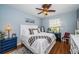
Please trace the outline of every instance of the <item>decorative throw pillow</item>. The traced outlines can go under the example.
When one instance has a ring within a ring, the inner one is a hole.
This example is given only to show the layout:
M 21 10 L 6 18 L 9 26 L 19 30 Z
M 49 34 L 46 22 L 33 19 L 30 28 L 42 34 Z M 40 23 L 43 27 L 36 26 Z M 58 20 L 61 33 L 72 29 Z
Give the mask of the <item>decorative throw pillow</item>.
M 39 33 L 39 32 L 38 28 L 34 29 L 36 28 L 32 29 L 29 29 L 30 34 L 35 34 Z
M 29 33 L 32 34 L 33 34 L 33 33 L 32 29 L 29 29 Z
M 39 30 L 37 29 L 32 29 L 33 33 L 34 34 L 38 34 L 39 32 Z

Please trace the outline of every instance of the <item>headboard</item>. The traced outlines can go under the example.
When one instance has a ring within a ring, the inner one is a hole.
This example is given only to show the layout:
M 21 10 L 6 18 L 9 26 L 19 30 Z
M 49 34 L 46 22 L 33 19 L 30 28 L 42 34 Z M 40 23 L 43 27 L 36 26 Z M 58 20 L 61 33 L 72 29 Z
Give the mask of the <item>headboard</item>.
M 29 27 L 30 29 L 33 28 L 38 28 L 38 26 L 36 25 L 31 24 L 33 25 L 21 25 L 20 31 L 20 35 L 26 35 L 26 36 L 30 35 L 29 32 Z

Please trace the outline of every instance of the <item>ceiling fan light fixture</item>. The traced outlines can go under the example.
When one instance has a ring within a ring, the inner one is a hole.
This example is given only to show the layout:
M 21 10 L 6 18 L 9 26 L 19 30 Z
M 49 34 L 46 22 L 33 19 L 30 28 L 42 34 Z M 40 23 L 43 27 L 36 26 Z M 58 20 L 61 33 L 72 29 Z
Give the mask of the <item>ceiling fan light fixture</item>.
M 42 12 L 45 14 L 43 15 L 48 15 L 48 12 L 46 11 Z

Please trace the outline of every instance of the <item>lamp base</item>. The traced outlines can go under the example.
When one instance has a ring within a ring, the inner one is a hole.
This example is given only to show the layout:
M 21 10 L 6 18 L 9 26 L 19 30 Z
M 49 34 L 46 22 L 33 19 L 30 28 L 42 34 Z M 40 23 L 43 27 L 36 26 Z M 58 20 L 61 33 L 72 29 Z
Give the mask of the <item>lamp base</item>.
M 8 38 L 10 38 L 10 31 L 8 29 Z

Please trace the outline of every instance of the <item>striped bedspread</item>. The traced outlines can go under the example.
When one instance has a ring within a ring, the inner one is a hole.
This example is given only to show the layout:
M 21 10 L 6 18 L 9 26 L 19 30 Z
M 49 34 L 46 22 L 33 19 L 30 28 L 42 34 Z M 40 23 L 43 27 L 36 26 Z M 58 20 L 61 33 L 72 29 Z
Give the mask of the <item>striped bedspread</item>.
M 52 41 L 50 37 L 46 36 L 31 36 L 28 41 L 30 45 L 31 46 L 34 42 L 35 40 L 40 39 L 46 39 L 48 42 L 49 43 L 53 42 Z

